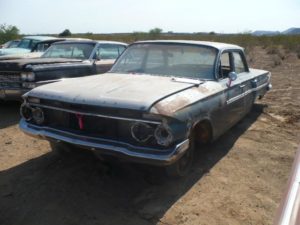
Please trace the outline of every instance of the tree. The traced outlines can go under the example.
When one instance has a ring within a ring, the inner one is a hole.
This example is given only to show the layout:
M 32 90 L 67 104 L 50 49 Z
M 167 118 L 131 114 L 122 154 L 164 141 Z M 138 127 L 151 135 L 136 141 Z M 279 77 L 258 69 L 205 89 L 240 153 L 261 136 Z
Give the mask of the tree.
M 69 29 L 65 29 L 64 31 L 59 34 L 59 37 L 63 37 L 70 36 L 72 35 Z
M 3 24 L 0 24 L 0 43 L 4 43 L 11 40 L 19 38 L 19 29 L 15 26 Z
M 156 39 L 157 38 L 160 36 L 163 30 L 160 28 L 154 28 L 149 30 L 149 34 L 150 38 Z

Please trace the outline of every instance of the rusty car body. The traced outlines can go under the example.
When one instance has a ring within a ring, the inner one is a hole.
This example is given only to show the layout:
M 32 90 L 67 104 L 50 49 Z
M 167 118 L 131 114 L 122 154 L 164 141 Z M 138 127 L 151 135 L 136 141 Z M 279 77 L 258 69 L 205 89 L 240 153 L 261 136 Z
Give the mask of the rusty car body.
M 21 96 L 28 91 L 38 86 L 58 81 L 67 78 L 85 76 L 103 73 L 109 70 L 115 61 L 115 60 L 127 46 L 127 44 L 119 42 L 83 40 L 68 40 L 53 43 L 40 58 L 30 58 L 0 61 L 0 100 L 21 100 Z
M 20 122 L 20 128 L 26 133 L 33 136 L 50 140 L 54 147 L 67 143 L 111 155 L 143 163 L 164 166 L 170 175 L 179 176 L 185 175 L 189 169 L 193 158 L 193 150 L 196 143 L 206 143 L 214 140 L 235 124 L 249 112 L 255 100 L 262 97 L 271 88 L 270 79 L 271 75 L 268 71 L 249 69 L 242 48 L 235 45 L 211 42 L 191 41 L 144 41 L 131 44 L 119 58 L 109 72 L 101 76 L 93 76 L 77 79 L 73 79 L 36 88 L 25 95 L 21 111 L 22 118 Z

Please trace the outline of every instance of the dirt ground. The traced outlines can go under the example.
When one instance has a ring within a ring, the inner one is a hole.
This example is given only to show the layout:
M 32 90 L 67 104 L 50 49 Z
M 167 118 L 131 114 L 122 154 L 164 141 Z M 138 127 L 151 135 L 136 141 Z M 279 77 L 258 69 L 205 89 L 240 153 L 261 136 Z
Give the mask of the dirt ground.
M 278 62 L 278 56 L 266 54 L 266 50 L 257 47 L 251 51 L 249 58 L 252 67 L 266 69 L 272 72 L 273 90 L 261 101 L 257 102 L 250 114 L 214 143 L 198 151 L 192 171 L 187 177 L 177 180 L 166 179 L 156 168 L 137 166 L 139 165 L 112 162 L 106 163 L 101 162 L 88 152 L 79 152 L 69 155 L 59 156 L 51 152 L 48 143 L 25 136 L 18 128 L 19 103 L 0 103 L 0 225 L 92 225 L 96 224 L 107 225 L 144 225 L 148 224 L 173 225 L 180 224 L 193 225 L 261 225 L 272 224 L 273 219 L 285 186 L 299 141 L 300 115 L 300 59 L 289 53 L 285 53 L 285 59 Z

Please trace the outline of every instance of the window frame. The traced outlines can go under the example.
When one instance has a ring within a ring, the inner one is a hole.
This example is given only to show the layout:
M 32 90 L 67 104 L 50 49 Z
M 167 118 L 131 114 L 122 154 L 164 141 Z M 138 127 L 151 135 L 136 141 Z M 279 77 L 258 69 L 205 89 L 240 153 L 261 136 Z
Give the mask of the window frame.
M 233 55 L 234 52 L 238 53 L 241 57 L 243 64 L 244 64 L 245 72 L 249 72 L 249 69 L 244 52 L 243 50 L 239 49 L 225 49 L 220 51 L 219 50 L 218 60 L 216 66 L 216 80 L 221 80 L 228 79 L 228 77 L 226 78 L 220 77 L 220 70 L 219 66 L 221 62 L 221 58 L 222 54 L 228 52 L 229 54 L 230 59 L 230 63 L 232 67 L 234 72 L 235 72 L 235 67 Z

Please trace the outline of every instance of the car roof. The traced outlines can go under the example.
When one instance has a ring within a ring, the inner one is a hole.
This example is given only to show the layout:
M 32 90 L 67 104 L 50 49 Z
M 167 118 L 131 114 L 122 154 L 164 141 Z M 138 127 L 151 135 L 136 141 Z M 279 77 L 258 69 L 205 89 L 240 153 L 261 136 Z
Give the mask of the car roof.
M 100 40 L 96 40 L 97 42 L 101 44 L 101 43 L 104 44 L 115 44 L 126 45 L 126 46 L 129 44 L 122 42 L 112 41 Z
M 90 40 L 92 39 L 80 38 L 54 38 L 56 39 L 44 40 L 37 43 L 44 43 L 49 42 L 49 43 L 53 42 L 66 41 L 77 41 L 86 40 Z
M 141 41 L 135 42 L 132 44 L 141 43 L 153 43 L 153 44 L 157 43 L 168 44 L 168 43 L 175 44 L 185 44 L 198 45 L 211 47 L 219 50 L 234 49 L 244 50 L 243 49 L 243 48 L 237 45 L 230 44 L 217 42 L 200 41 L 186 40 L 150 40 L 146 41 Z
M 32 39 L 42 41 L 47 40 L 58 39 L 56 37 L 46 36 L 26 36 L 22 38 L 27 39 Z
M 116 44 L 128 46 L 127 45 L 126 43 L 112 41 L 98 40 L 81 39 L 76 40 L 76 39 L 72 40 L 69 40 L 61 41 L 54 44 L 72 43 L 87 43 L 98 44 L 96 43 L 103 44 Z

